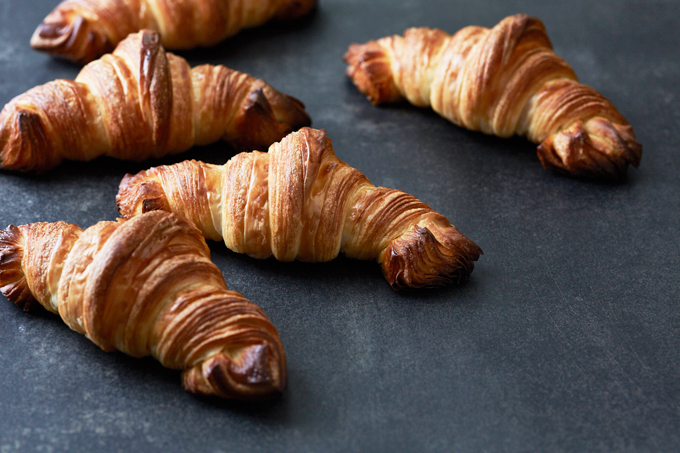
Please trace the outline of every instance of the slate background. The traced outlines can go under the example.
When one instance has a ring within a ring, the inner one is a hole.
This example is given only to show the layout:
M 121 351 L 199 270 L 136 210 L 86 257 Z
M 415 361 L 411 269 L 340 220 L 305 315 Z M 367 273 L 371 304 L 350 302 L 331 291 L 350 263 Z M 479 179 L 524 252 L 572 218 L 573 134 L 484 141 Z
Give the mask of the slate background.
M 182 53 L 193 63 L 221 63 L 262 78 L 304 101 L 317 127 L 326 129 L 340 158 L 363 171 L 374 184 L 398 188 L 418 197 L 446 216 L 485 251 L 468 284 L 432 291 L 395 293 L 384 280 L 377 264 L 343 259 L 320 265 L 253 260 L 212 242 L 213 257 L 230 286 L 263 307 L 280 332 L 288 357 L 290 383 L 279 401 L 254 405 L 197 398 L 181 390 L 178 372 L 165 369 L 151 359 L 136 360 L 117 353 L 105 353 L 50 314 L 25 314 L 0 296 L 0 451 L 187 451 L 676 451 L 680 450 L 680 232 L 680 149 L 677 131 L 680 121 L 680 3 L 675 1 L 466 1 L 322 0 L 316 14 L 292 26 L 271 26 L 243 33 L 214 48 Z M 349 44 L 401 32 L 409 26 L 439 27 L 450 32 L 471 24 L 490 26 L 518 11 L 536 15 L 544 21 L 557 53 L 571 63 L 581 80 L 602 92 L 628 118 L 644 148 L 641 169 L 630 171 L 626 182 L 613 185 L 575 180 L 542 169 L 535 155 L 535 146 L 519 138 L 504 140 L 460 129 L 428 111 L 406 105 L 375 108 L 345 79 L 342 55 Z M 122 174 L 191 157 L 222 164 L 234 153 L 219 143 L 159 162 L 131 163 L 102 158 L 90 163 L 68 163 L 41 177 L 0 172 L 0 225 L 63 220 L 87 226 L 116 216 L 114 199 Z M 74 78 L 79 68 L 32 51 L 27 43 L 35 27 L 56 4 L 57 0 L 0 0 L 0 103 L 54 78 Z

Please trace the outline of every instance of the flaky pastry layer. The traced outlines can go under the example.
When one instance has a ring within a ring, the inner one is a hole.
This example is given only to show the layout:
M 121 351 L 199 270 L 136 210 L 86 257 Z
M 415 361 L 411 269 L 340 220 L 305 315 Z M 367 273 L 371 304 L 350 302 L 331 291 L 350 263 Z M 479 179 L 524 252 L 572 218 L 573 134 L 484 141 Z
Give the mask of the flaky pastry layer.
M 268 152 L 241 153 L 222 166 L 193 161 L 154 168 L 123 178 L 117 198 L 119 213 L 128 218 L 153 210 L 163 210 L 179 213 L 194 222 L 207 238 L 224 241 L 229 249 L 258 258 L 274 257 L 283 261 L 326 262 L 342 254 L 350 258 L 379 261 L 388 281 L 395 289 L 429 287 L 467 280 L 482 250 L 460 233 L 445 217 L 414 197 L 401 191 L 373 186 L 361 172 L 338 159 L 324 130 L 303 128 L 270 147 Z
M 291 20 L 308 13 L 314 8 L 317 0 L 64 0 L 50 13 L 36 29 L 31 39 L 32 47 L 57 57 L 84 64 L 112 51 L 116 45 L 130 34 L 146 28 L 161 33 L 163 46 L 169 49 L 187 49 L 203 46 L 212 46 L 243 29 L 259 26 L 273 19 Z
M 135 357 L 153 356 L 166 367 L 183 370 L 182 385 L 190 392 L 227 398 L 257 399 L 279 394 L 286 386 L 286 358 L 278 333 L 262 310 L 238 293 L 228 290 L 221 272 L 210 260 L 210 252 L 199 230 L 185 219 L 174 214 L 157 211 L 120 222 L 101 222 L 83 231 L 79 226 L 62 222 L 10 226 L 0 232 L 0 290 L 9 300 L 26 309 L 36 302 L 60 316 L 70 328 L 82 334 L 106 351 L 118 350 Z
M 609 101 L 593 88 L 579 83 L 571 67 L 554 53 L 543 23 L 536 18 L 521 14 L 507 17 L 491 29 L 474 26 L 463 28 L 452 36 L 438 29 L 418 28 L 407 29 L 404 36 L 392 36 L 362 44 L 352 44 L 343 58 L 348 63 L 347 74 L 373 104 L 407 100 L 414 105 L 431 108 L 443 117 L 460 126 L 503 137 L 522 135 L 538 145 L 538 156 L 544 167 L 580 177 L 611 179 L 622 179 L 629 164 L 638 167 L 641 157 L 641 146 L 636 140 L 631 126 Z
M 130 36 L 119 44 L 115 51 L 85 66 L 74 81 L 57 80 L 32 89 L 10 101 L 0 113 L 0 169 L 24 171 L 47 171 L 65 159 L 86 161 L 104 155 L 121 159 L 138 161 L 183 152 L 195 145 L 202 145 L 224 140 L 237 149 L 264 149 L 290 132 L 310 124 L 310 119 L 300 101 L 279 92 L 263 81 L 222 66 L 203 65 L 191 69 L 185 59 L 166 52 L 160 44 L 158 33 L 146 30 Z

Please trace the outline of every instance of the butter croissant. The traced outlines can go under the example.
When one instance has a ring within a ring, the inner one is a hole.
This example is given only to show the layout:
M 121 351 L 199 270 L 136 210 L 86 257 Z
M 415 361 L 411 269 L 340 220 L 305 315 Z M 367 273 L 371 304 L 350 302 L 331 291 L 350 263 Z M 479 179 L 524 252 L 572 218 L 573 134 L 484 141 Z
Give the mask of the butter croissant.
M 578 176 L 611 179 L 624 177 L 628 164 L 638 167 L 641 156 L 641 146 L 636 140 L 631 126 L 609 101 L 593 88 L 579 83 L 571 67 L 554 53 L 543 23 L 539 19 L 523 15 L 515 15 L 504 19 L 492 29 L 481 27 L 465 27 L 452 36 L 440 30 L 423 28 L 408 29 L 403 36 L 391 36 L 361 45 L 352 44 L 344 57 L 348 63 L 347 74 L 361 91 L 375 104 L 405 99 L 417 106 L 430 107 L 443 117 L 458 125 L 502 137 L 522 134 L 538 145 L 538 156 L 544 167 Z
M 146 28 L 159 32 L 162 37 L 162 44 L 169 49 L 187 49 L 203 46 L 211 46 L 235 34 L 242 29 L 259 26 L 273 19 L 288 20 L 300 17 L 314 9 L 317 0 L 64 0 L 47 16 L 34 32 L 30 42 L 33 48 L 79 63 L 87 63 L 110 51 L 129 34 Z
M 0 290 L 9 300 L 26 309 L 36 300 L 49 311 L 57 313 L 70 328 L 85 335 L 105 351 L 118 350 L 135 357 L 153 356 L 166 367 L 183 370 L 182 379 L 184 388 L 193 393 L 243 399 L 263 398 L 282 392 L 286 384 L 286 358 L 277 332 L 262 310 L 238 293 L 228 290 L 220 270 L 210 261 L 210 252 L 200 232 L 185 219 L 173 214 L 154 212 L 127 221 L 99 223 L 85 230 L 63 222 L 10 226 L 0 232 Z
M 140 160 L 183 152 L 195 145 L 207 144 L 223 139 L 238 149 L 264 149 L 290 132 L 311 123 L 300 101 L 277 91 L 263 81 L 222 66 L 203 65 L 192 69 L 184 59 L 164 51 L 156 32 L 145 30 L 122 41 L 113 54 L 108 54 L 84 67 L 75 81 L 57 80 L 32 89 L 10 101 L 0 113 L 0 169 L 27 171 L 45 171 L 59 164 L 63 159 L 90 160 L 102 155 L 131 160 Z
M 268 153 L 260 152 L 241 153 L 222 166 L 193 161 L 154 168 L 123 178 L 117 199 L 119 212 L 126 218 L 155 210 L 164 210 L 179 213 L 194 222 L 207 238 L 224 241 L 228 249 L 262 259 L 272 256 L 282 261 L 326 262 L 342 253 L 351 259 L 378 260 L 388 281 L 394 289 L 436 286 L 466 280 L 482 250 L 463 235 L 443 216 L 412 196 L 397 190 L 373 186 L 363 174 L 337 158 L 325 131 L 303 128 L 271 146 Z

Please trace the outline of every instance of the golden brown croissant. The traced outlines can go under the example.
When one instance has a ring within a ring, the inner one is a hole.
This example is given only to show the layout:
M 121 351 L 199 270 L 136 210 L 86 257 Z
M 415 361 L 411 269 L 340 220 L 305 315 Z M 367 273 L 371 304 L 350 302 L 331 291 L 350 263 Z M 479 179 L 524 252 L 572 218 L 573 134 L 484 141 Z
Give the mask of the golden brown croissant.
M 222 166 L 193 161 L 154 168 L 124 177 L 116 200 L 121 215 L 129 217 L 157 209 L 180 213 L 194 222 L 208 239 L 223 240 L 229 249 L 258 258 L 274 257 L 283 261 L 326 262 L 341 253 L 351 258 L 379 261 L 388 280 L 394 289 L 427 287 L 466 280 L 482 250 L 464 236 L 443 216 L 412 196 L 400 191 L 373 186 L 363 174 L 337 158 L 325 131 L 303 128 L 270 147 L 268 152 L 241 153 Z
M 466 27 L 451 36 L 441 30 L 422 28 L 408 29 L 403 36 L 388 37 L 362 45 L 352 44 L 344 57 L 349 64 L 347 74 L 364 94 L 375 104 L 405 99 L 417 106 L 430 106 L 440 115 L 458 125 L 502 137 L 524 135 L 534 143 L 539 143 L 538 156 L 544 166 L 577 176 L 617 179 L 624 176 L 629 163 L 637 167 L 641 157 L 641 145 L 636 141 L 632 128 L 612 104 L 594 89 L 579 83 L 571 67 L 554 53 L 543 24 L 539 19 L 523 15 L 509 16 L 491 29 L 480 27 Z
M 84 67 L 75 81 L 59 80 L 34 88 L 10 101 L 0 113 L 0 168 L 23 171 L 45 171 L 59 164 L 63 159 L 90 160 L 102 155 L 131 160 L 140 160 L 183 152 L 195 145 L 207 144 L 223 139 L 238 149 L 264 149 L 291 131 L 310 124 L 310 119 L 299 101 L 277 91 L 263 81 L 222 66 L 203 65 L 192 69 L 184 59 L 164 51 L 156 32 L 145 30 L 122 41 L 115 51 Z
M 57 313 L 70 328 L 83 334 L 105 351 L 118 350 L 135 357 L 152 355 L 166 367 L 183 370 L 182 379 L 184 388 L 193 393 L 243 399 L 263 398 L 282 392 L 286 384 L 286 358 L 277 332 L 262 310 L 238 293 L 228 290 L 219 269 L 210 261 L 210 252 L 200 232 L 184 218 L 163 212 L 157 212 L 118 222 L 101 222 L 85 230 L 68 223 L 36 223 L 18 227 L 10 226 L 0 232 L 0 290 L 9 300 L 26 309 L 36 300 L 49 311 Z
M 211 46 L 235 34 L 241 29 L 259 26 L 272 19 L 289 20 L 302 16 L 314 8 L 317 0 L 64 0 L 42 22 L 32 36 L 31 43 L 33 48 L 79 63 L 87 63 L 110 51 L 129 34 L 144 29 L 150 29 L 161 33 L 163 46 L 169 49 L 188 49 L 201 46 Z

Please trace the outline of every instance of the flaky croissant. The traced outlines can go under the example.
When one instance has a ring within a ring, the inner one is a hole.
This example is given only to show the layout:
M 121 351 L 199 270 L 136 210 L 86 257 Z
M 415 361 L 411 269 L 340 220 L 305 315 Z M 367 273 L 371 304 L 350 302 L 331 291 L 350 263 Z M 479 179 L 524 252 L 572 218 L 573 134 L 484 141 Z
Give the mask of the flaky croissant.
M 193 393 L 243 399 L 263 398 L 280 393 L 286 386 L 286 358 L 277 332 L 262 310 L 238 293 L 228 290 L 220 270 L 210 261 L 210 252 L 200 232 L 184 218 L 164 212 L 153 212 L 122 222 L 101 222 L 85 230 L 68 223 L 36 223 L 17 227 L 11 226 L 0 232 L 0 290 L 9 300 L 26 309 L 36 300 L 49 311 L 57 313 L 70 328 L 83 334 L 105 351 L 118 350 L 135 357 L 153 356 L 166 367 L 183 370 L 182 379 L 184 388 Z
M 193 161 L 154 168 L 123 178 L 116 201 L 121 215 L 130 217 L 154 210 L 165 210 L 180 213 L 194 222 L 208 239 L 223 240 L 229 249 L 258 258 L 274 257 L 283 261 L 326 262 L 342 253 L 350 258 L 376 260 L 381 264 L 385 276 L 394 289 L 427 287 L 466 280 L 482 250 L 464 236 L 443 216 L 412 196 L 397 190 L 373 186 L 363 174 L 337 158 L 325 131 L 303 128 L 271 146 L 268 153 L 259 152 L 241 153 L 222 166 Z
M 183 152 L 195 145 L 207 144 L 223 139 L 238 149 L 264 149 L 293 130 L 310 124 L 310 119 L 299 101 L 277 91 L 263 81 L 222 66 L 203 65 L 192 69 L 184 59 L 164 51 L 156 32 L 145 30 L 122 41 L 113 54 L 108 54 L 84 67 L 75 81 L 57 80 L 32 89 L 10 101 L 0 113 L 0 169 L 27 171 L 45 171 L 59 164 L 63 159 L 90 160 L 102 155 L 131 160 L 140 160 Z
M 523 15 L 515 15 L 504 19 L 492 29 L 480 27 L 465 27 L 452 36 L 440 30 L 423 28 L 408 29 L 403 36 L 391 36 L 361 45 L 352 44 L 344 57 L 349 64 L 347 74 L 359 89 L 375 104 L 405 99 L 417 106 L 429 106 L 440 115 L 458 125 L 502 137 L 524 135 L 538 145 L 538 156 L 544 166 L 577 176 L 616 179 L 623 177 L 629 163 L 637 167 L 641 157 L 641 145 L 636 141 L 632 128 L 612 104 L 594 89 L 579 83 L 571 67 L 554 53 L 543 23 L 539 19 Z
M 314 8 L 317 0 L 64 0 L 47 16 L 34 32 L 31 42 L 33 48 L 79 63 L 87 63 L 110 51 L 129 34 L 145 29 L 161 32 L 163 46 L 169 49 L 187 49 L 203 46 L 211 46 L 235 34 L 242 29 L 259 26 L 272 19 L 291 20 L 306 14 Z

